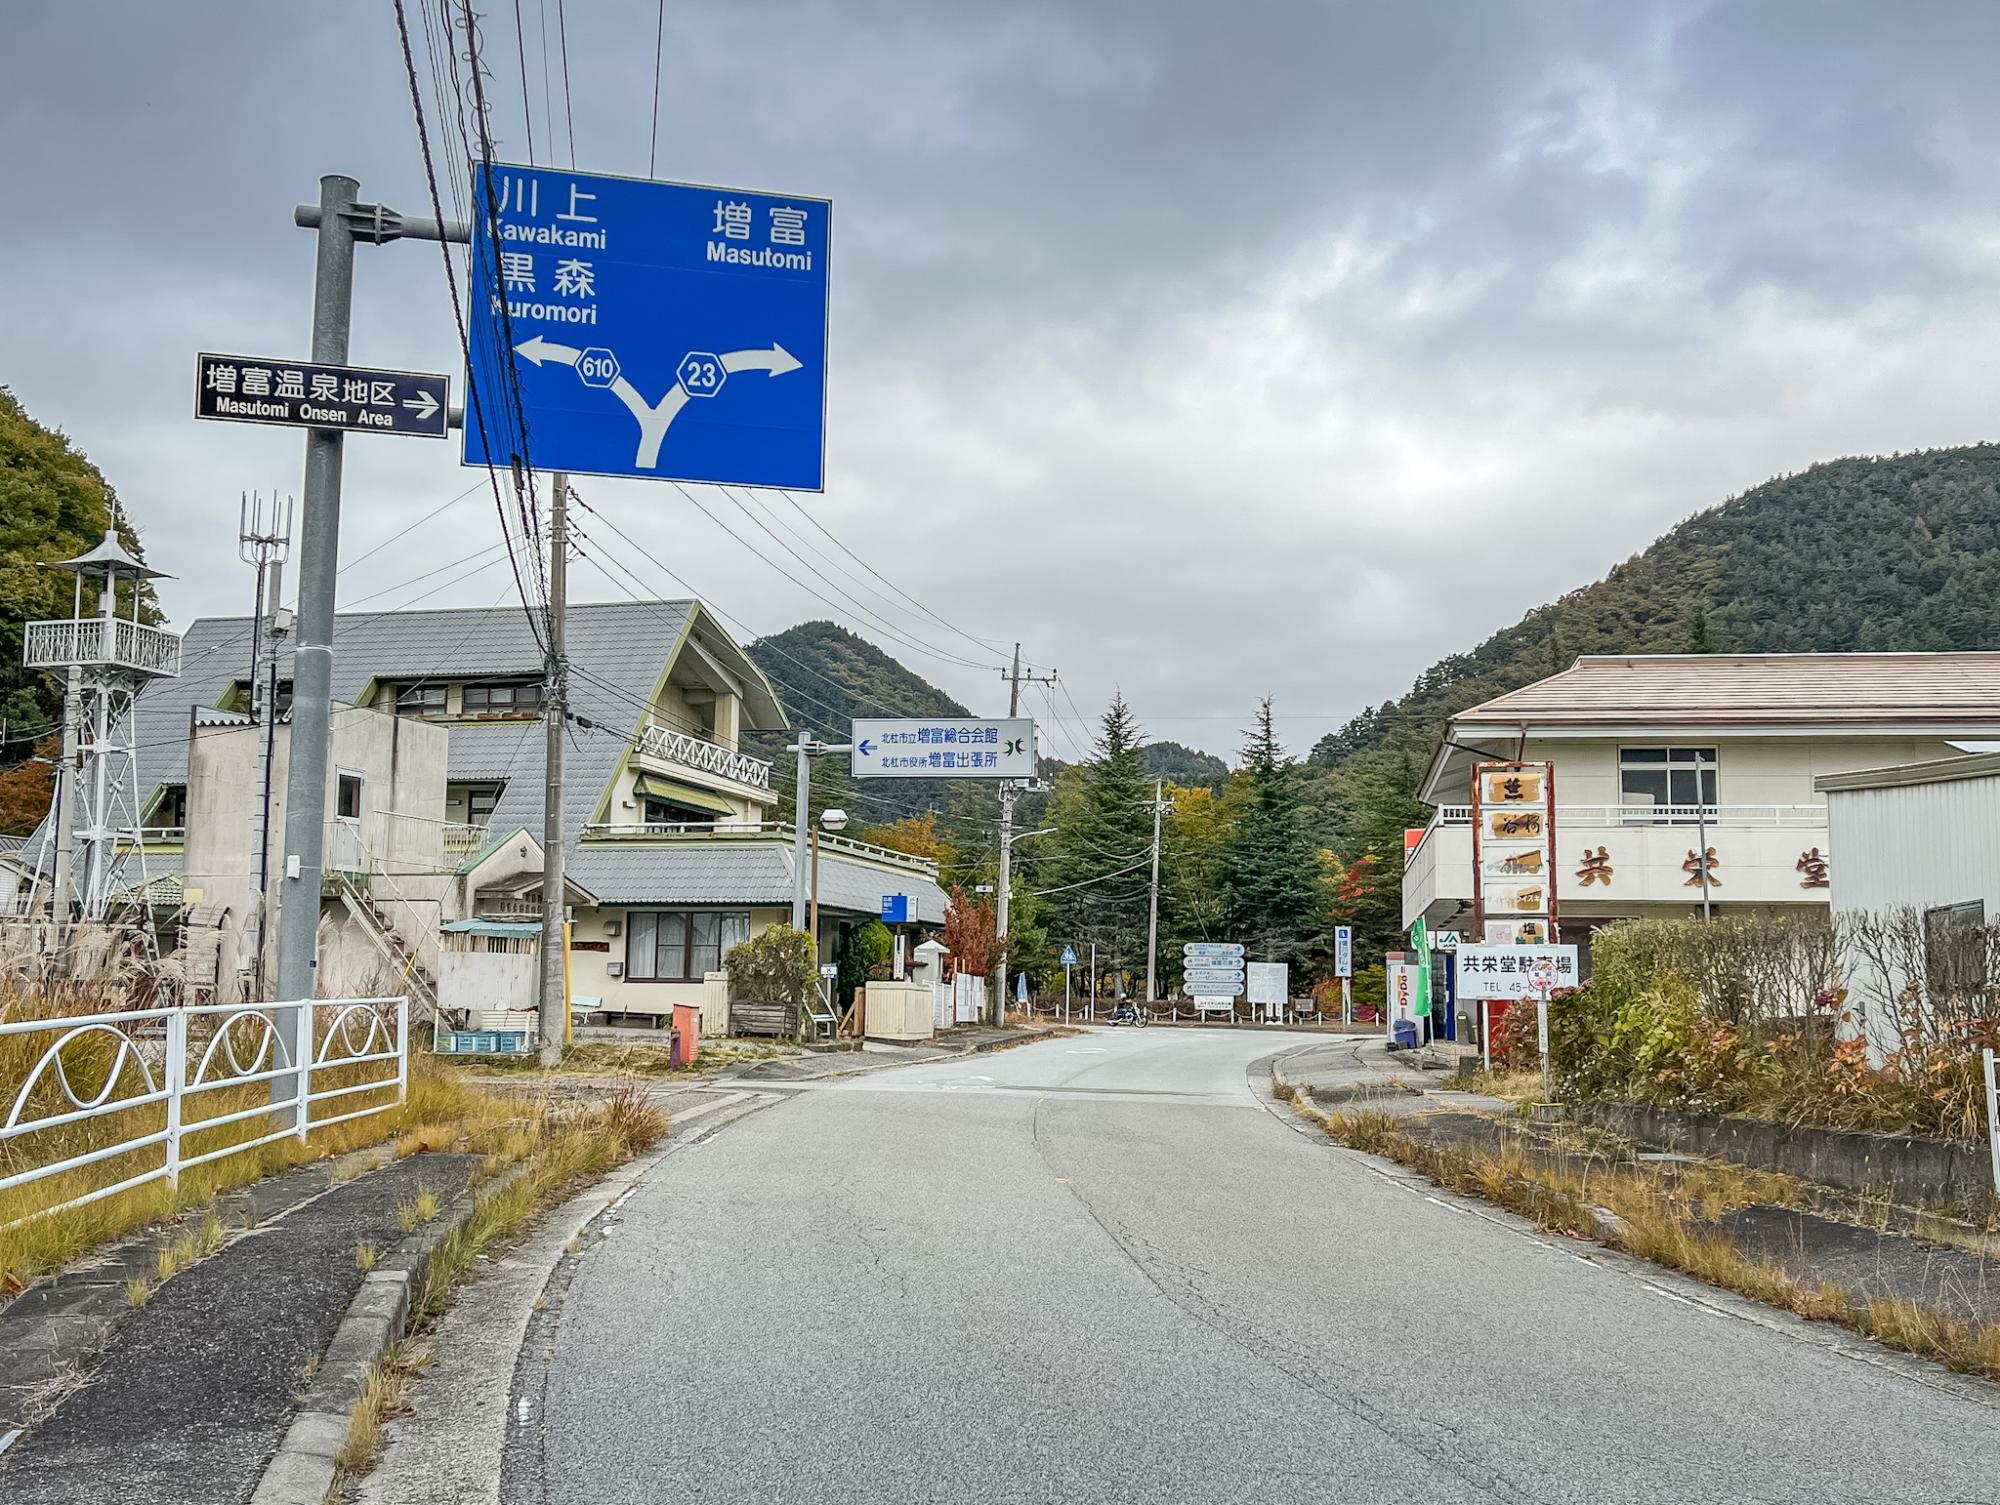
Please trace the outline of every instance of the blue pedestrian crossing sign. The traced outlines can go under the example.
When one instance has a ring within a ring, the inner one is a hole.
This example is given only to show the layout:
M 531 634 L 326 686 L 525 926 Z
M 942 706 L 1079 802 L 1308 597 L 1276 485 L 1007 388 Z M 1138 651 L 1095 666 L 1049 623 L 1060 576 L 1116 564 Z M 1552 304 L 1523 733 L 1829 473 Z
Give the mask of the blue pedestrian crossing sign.
M 831 205 L 823 199 L 497 164 L 477 167 L 468 328 L 469 371 L 464 430 L 464 463 L 511 465 L 517 457 L 547 471 L 809 490 L 823 490 Z
M 1066 967 L 1072 967 L 1077 964 L 1078 960 L 1077 954 L 1073 947 L 1065 946 L 1061 954 L 1060 963 Z

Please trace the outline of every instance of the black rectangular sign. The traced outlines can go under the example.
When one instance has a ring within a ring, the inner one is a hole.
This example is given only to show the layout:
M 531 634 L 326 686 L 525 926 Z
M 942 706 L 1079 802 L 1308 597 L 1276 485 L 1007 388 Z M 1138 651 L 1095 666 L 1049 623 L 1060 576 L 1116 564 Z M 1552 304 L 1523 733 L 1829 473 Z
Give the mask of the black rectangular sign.
M 449 378 L 445 375 L 329 365 L 248 356 L 202 353 L 197 360 L 196 417 L 207 419 L 438 438 L 446 438 Z

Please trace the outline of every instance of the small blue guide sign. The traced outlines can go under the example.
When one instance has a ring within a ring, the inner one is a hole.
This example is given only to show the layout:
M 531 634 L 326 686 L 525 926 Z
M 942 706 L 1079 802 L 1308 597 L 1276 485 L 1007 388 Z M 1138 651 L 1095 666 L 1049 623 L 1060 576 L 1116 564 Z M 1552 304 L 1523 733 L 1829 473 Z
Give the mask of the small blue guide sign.
M 823 489 L 831 204 L 822 199 L 496 164 L 476 167 L 464 462 L 509 465 L 523 446 L 533 467 L 577 473 L 809 490 Z

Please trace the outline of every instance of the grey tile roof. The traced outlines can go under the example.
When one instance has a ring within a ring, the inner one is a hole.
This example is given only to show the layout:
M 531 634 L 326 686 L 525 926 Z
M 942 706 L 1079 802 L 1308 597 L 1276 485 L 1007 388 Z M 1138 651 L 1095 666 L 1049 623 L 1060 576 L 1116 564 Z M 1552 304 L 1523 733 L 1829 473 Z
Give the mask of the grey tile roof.
M 2000 723 L 2000 652 L 1946 652 L 1942 653 L 1841 653 L 1583 656 L 1567 670 L 1468 709 L 1453 719 L 1460 726 L 1538 724 L 1635 724 L 1660 721 L 1719 726 L 1812 723 L 1953 725 Z
M 565 764 L 564 826 L 571 850 L 607 786 L 696 602 L 689 601 L 585 603 L 569 607 L 566 646 L 572 663 L 571 712 L 595 725 L 571 727 Z M 524 612 L 514 607 L 341 614 L 335 620 L 332 691 L 335 701 L 354 702 L 372 681 L 541 673 L 541 653 Z M 136 706 L 141 785 L 148 794 L 161 783 L 184 782 L 190 713 L 214 704 L 235 680 L 247 678 L 251 619 L 242 617 L 196 620 L 184 635 L 181 676 L 150 685 Z M 545 744 L 542 724 L 536 721 L 450 725 L 449 777 L 507 780 L 490 823 L 496 828 L 541 828 Z M 280 658 L 280 677 L 291 674 L 289 650 Z
M 583 845 L 569 857 L 566 875 L 589 888 L 606 904 L 731 904 L 788 905 L 793 897 L 793 854 L 788 846 L 776 841 L 704 844 L 683 842 L 653 844 L 596 842 Z M 821 905 L 872 914 L 878 913 L 882 895 L 900 893 L 910 896 L 912 921 L 942 923 L 947 896 L 935 881 L 915 873 L 891 871 L 824 854 L 820 862 Z

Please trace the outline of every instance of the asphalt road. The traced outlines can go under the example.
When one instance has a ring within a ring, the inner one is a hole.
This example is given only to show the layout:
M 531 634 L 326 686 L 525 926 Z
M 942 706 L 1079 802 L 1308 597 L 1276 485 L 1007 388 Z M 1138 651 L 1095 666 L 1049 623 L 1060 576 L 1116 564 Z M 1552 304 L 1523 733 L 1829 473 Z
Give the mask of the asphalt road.
M 768 1501 L 1472 1502 L 2000 1502 L 2000 1393 L 1882 1353 L 1464 1206 L 1300 1129 L 1250 1090 L 1251 1062 L 1294 1042 L 1271 1033 L 1118 1030 L 802 1089 L 660 1162 L 584 1257 L 567 1261 L 516 1368 L 503 1496 L 509 1505 Z

